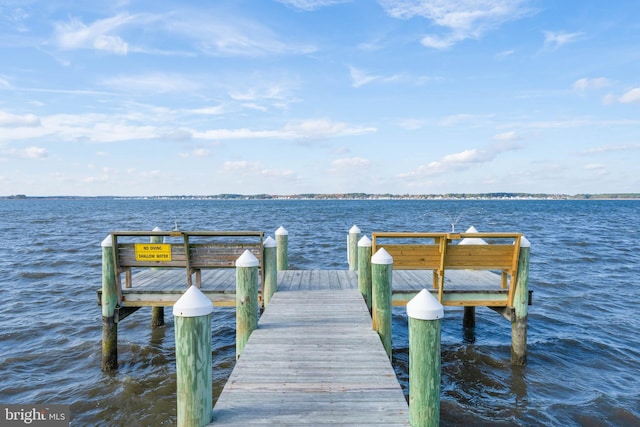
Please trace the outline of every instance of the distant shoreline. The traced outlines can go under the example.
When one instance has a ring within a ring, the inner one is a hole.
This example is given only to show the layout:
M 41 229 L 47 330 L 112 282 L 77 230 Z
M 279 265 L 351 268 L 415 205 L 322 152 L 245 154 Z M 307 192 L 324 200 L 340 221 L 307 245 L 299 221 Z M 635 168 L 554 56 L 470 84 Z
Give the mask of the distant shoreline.
M 10 200 L 43 199 L 121 200 L 640 200 L 640 193 L 585 194 L 568 195 L 564 194 L 529 193 L 508 193 L 461 193 L 439 194 L 384 194 L 352 193 L 334 194 L 312 193 L 285 195 L 257 194 L 253 195 L 237 194 L 145 196 L 37 196 L 20 195 L 0 196 L 0 199 Z

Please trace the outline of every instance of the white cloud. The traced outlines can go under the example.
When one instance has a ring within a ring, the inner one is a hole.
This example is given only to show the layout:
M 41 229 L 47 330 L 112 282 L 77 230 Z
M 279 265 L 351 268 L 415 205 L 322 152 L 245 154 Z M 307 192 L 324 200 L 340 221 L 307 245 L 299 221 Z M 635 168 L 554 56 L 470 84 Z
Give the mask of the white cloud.
M 361 135 L 378 131 L 375 127 L 352 126 L 346 123 L 340 122 L 335 122 L 324 119 L 318 119 L 316 120 L 309 120 L 297 123 L 289 124 L 285 126 L 284 130 L 291 138 L 298 139 L 321 139 L 337 137 Z
M 574 118 L 576 119 L 549 121 L 512 122 L 508 124 L 508 127 L 512 128 L 516 127 L 526 129 L 566 129 L 573 128 L 596 127 L 629 126 L 640 127 L 640 120 L 627 119 L 605 120 L 601 120 L 589 118 Z
M 558 48 L 566 44 L 578 41 L 583 37 L 583 33 L 577 32 L 572 33 L 562 32 L 548 31 L 544 31 L 545 39 L 544 43 L 545 47 L 552 49 Z
M 516 141 L 522 139 L 515 131 L 508 131 L 510 132 L 506 132 L 494 135 L 493 139 L 499 141 Z
M 374 82 L 391 83 L 406 83 L 414 85 L 421 85 L 427 82 L 440 79 L 436 77 L 420 76 L 415 77 L 405 73 L 399 73 L 388 75 L 374 75 L 370 74 L 365 71 L 349 65 L 350 76 L 352 81 L 352 87 L 357 88 Z
M 222 105 L 217 105 L 219 106 L 205 107 L 197 109 L 188 110 L 188 113 L 202 115 L 219 115 L 225 113 L 224 109 L 226 108 Z
M 93 47 L 98 50 L 110 51 L 111 52 L 120 55 L 126 55 L 128 51 L 128 44 L 124 40 L 117 36 L 99 35 L 93 42 Z
M 595 172 L 598 175 L 604 175 L 608 174 L 607 167 L 603 164 L 587 164 L 582 167 L 586 170 Z
M 406 118 L 404 119 L 399 119 L 397 122 L 398 126 L 404 129 L 409 130 L 416 130 L 421 128 L 425 125 L 426 121 L 424 119 Z
M 13 87 L 9 81 L 9 80 L 1 76 L 0 77 L 0 89 L 12 89 Z
M 49 154 L 46 149 L 42 147 L 31 146 L 23 149 L 10 148 L 5 150 L 0 150 L 0 156 L 8 158 L 38 159 L 47 158 Z
M 438 26 L 446 28 L 451 32 L 447 34 L 429 34 L 423 37 L 421 41 L 423 45 L 438 49 L 444 49 L 450 47 L 456 43 L 469 38 L 478 39 L 487 32 L 496 28 L 506 22 L 516 20 L 531 13 L 531 9 L 526 6 L 527 0 L 379 0 L 380 4 L 390 16 L 400 19 L 410 19 L 416 17 L 421 17 L 429 20 Z
M 176 129 L 165 133 L 160 136 L 161 139 L 173 141 L 187 141 L 192 139 L 193 135 L 192 131 L 185 129 Z
M 363 86 L 372 82 L 380 78 L 380 76 L 372 75 L 368 74 L 364 71 L 352 66 L 349 66 L 350 74 L 352 81 L 352 87 L 357 88 Z
M 520 147 L 508 144 L 498 144 L 483 148 L 468 149 L 457 153 L 447 154 L 439 160 L 431 162 L 425 165 L 421 165 L 412 171 L 400 174 L 398 177 L 409 180 L 418 180 L 427 177 L 455 172 L 465 170 L 477 165 L 490 162 L 504 152 L 512 151 Z
M 629 103 L 640 102 L 640 88 L 633 88 L 622 95 L 618 100 L 622 103 Z
M 210 154 L 210 150 L 209 150 L 205 148 L 196 148 L 186 153 L 181 153 L 180 156 L 184 158 L 201 158 L 208 157 Z
M 105 51 L 121 55 L 126 55 L 128 51 L 128 44 L 120 36 L 112 34 L 126 25 L 139 21 L 138 17 L 126 14 L 120 14 L 113 17 L 98 20 L 88 25 L 76 18 L 72 18 L 67 22 L 58 22 L 54 24 L 56 44 L 63 50 L 88 49 L 92 48 Z
M 229 97 L 235 101 L 246 103 L 259 102 L 263 101 L 284 103 L 286 104 L 293 101 L 292 92 L 296 90 L 299 84 L 297 78 L 288 76 L 274 79 L 260 75 L 253 75 L 242 82 L 242 89 L 233 88 L 228 90 Z M 247 80 L 253 82 L 248 85 Z
M 291 170 L 281 170 L 266 168 L 259 162 L 239 161 L 226 161 L 223 165 L 219 173 L 224 174 L 232 174 L 244 176 L 274 177 L 277 178 L 289 178 L 295 176 L 295 172 Z
M 515 54 L 515 50 L 505 50 L 507 51 L 503 51 L 496 54 L 496 58 L 501 59 L 503 59 L 511 56 Z
M 371 160 L 360 157 L 352 157 L 350 158 L 345 158 L 337 159 L 331 162 L 332 172 L 344 171 L 348 171 L 368 169 L 371 165 Z
M 282 41 L 278 35 L 260 22 L 231 15 L 221 10 L 217 10 L 211 14 L 202 13 L 196 16 L 185 15 L 172 17 L 165 20 L 165 28 L 175 37 L 185 37 L 193 41 L 196 49 L 205 54 L 210 55 L 237 56 L 254 57 L 272 55 L 306 54 L 316 51 L 315 47 L 301 43 Z
M 585 91 L 591 89 L 599 89 L 607 87 L 611 85 L 610 79 L 605 78 L 602 77 L 598 78 L 582 78 L 573 83 L 573 89 L 577 91 Z
M 603 97 L 602 102 L 605 105 L 609 105 L 614 104 L 617 100 L 615 95 L 609 93 Z
M 42 147 L 38 147 L 32 146 L 31 147 L 27 147 L 23 152 L 25 157 L 33 159 L 42 158 L 48 157 L 48 153 L 46 149 Z
M 453 126 L 457 125 L 461 123 L 470 123 L 476 125 L 483 125 L 487 123 L 487 121 L 493 117 L 492 115 L 484 115 L 466 114 L 463 113 L 447 116 L 440 120 L 439 124 L 442 126 Z
M 328 6 L 332 6 L 336 4 L 345 3 L 353 0 L 276 0 L 279 2 L 293 7 L 299 9 L 306 11 L 312 11 Z
M 289 140 L 313 140 L 333 138 L 338 137 L 359 135 L 376 132 L 376 128 L 372 127 L 352 126 L 346 123 L 338 122 L 322 119 L 318 119 L 292 123 L 290 123 L 279 129 L 269 130 L 254 130 L 246 128 L 230 129 L 214 129 L 198 132 L 194 132 L 194 138 L 211 140 L 254 139 L 276 139 L 274 138 Z
M 36 116 L 32 114 L 21 115 L 17 115 L 9 113 L 4 111 L 0 111 L 0 127 L 36 127 L 41 125 L 40 119 Z
M 640 143 L 632 143 L 630 144 L 617 144 L 601 146 L 581 151 L 580 154 L 586 154 L 584 155 L 595 154 L 600 154 L 610 152 L 635 151 L 640 151 Z
M 158 94 L 174 92 L 175 93 L 189 93 L 197 91 L 202 87 L 201 83 L 187 77 L 178 74 L 162 73 L 159 72 L 155 73 L 132 75 L 123 75 L 104 79 L 99 83 L 114 90 L 129 93 L 147 93 Z

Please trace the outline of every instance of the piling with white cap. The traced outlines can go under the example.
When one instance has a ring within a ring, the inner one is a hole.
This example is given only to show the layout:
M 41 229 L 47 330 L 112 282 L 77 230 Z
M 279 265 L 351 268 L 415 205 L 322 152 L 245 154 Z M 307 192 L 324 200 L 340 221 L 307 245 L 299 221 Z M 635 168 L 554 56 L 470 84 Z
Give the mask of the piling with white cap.
M 441 347 L 441 320 L 444 316 L 443 306 L 431 293 L 424 289 L 405 305 L 408 317 L 409 343 L 409 400 L 410 422 L 411 426 L 438 426 L 440 418 Z
M 288 270 L 288 231 L 281 225 L 275 232 L 277 247 L 277 270 Z
M 263 295 L 265 308 L 269 303 L 271 298 L 277 289 L 277 242 L 270 236 L 265 239 L 263 245 L 264 249 L 263 252 L 264 278 Z
M 252 332 L 257 328 L 259 307 L 258 302 L 258 274 L 259 260 L 248 250 L 246 250 L 236 261 L 236 359 L 239 358 Z
M 349 231 L 347 242 L 347 255 L 349 270 L 354 271 L 358 269 L 358 242 L 361 237 L 361 230 L 354 224 Z
M 391 359 L 392 349 L 392 271 L 393 259 L 389 253 L 382 247 L 371 257 L 372 283 L 372 325 L 374 330 L 378 333 L 389 358 Z
M 165 323 L 164 318 L 164 307 L 160 306 L 153 306 L 152 308 L 151 327 L 155 329 L 164 326 Z M 160 244 L 164 243 L 164 237 L 160 235 L 154 235 L 150 237 L 150 243 L 155 244 Z M 152 232 L 160 232 L 162 231 L 159 227 L 155 227 Z M 153 269 L 158 269 L 154 267 Z
M 475 306 L 464 306 L 463 322 L 463 327 L 468 328 L 474 328 L 476 323 L 475 320 Z M 466 237 L 459 242 L 459 245 L 489 245 L 484 239 L 475 237 Z M 465 233 L 469 233 L 471 234 L 478 233 L 478 231 L 473 225 L 467 229 Z
M 115 273 L 115 265 L 112 236 L 108 235 L 101 243 L 102 251 L 102 294 L 101 298 L 102 316 L 102 371 L 109 371 L 116 370 L 118 366 L 117 339 L 117 323 L 115 319 L 115 313 L 118 302 L 118 297 Z
M 372 284 L 371 267 L 372 245 L 372 241 L 367 236 L 363 236 L 358 242 L 358 288 L 366 303 L 370 313 L 372 309 Z
M 488 244 L 484 239 L 475 237 L 466 237 L 459 242 L 459 245 L 486 245 Z M 477 234 L 478 230 L 473 226 L 472 226 L 468 229 L 467 229 L 465 233 L 473 234 Z
M 199 427 L 209 424 L 212 418 L 212 379 L 211 336 L 211 314 L 213 310 L 212 302 L 195 286 L 190 286 L 173 307 L 175 338 L 177 398 L 177 427 L 195 426 Z
M 523 236 L 520 240 L 520 250 L 519 254 L 517 276 L 515 282 L 515 289 L 513 302 L 515 314 L 515 320 L 512 324 L 512 337 L 511 360 L 512 365 L 526 366 L 527 358 L 527 333 L 528 313 L 529 295 L 528 282 L 529 270 L 530 242 Z

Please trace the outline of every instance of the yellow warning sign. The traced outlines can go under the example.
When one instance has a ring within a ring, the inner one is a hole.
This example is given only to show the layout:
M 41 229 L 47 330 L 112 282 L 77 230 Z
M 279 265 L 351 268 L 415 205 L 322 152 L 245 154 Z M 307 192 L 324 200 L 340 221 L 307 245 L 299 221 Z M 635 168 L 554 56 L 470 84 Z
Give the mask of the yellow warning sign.
M 146 244 L 142 243 L 140 244 L 135 244 L 135 256 L 137 261 L 155 261 L 166 262 L 172 260 L 171 251 L 171 244 Z

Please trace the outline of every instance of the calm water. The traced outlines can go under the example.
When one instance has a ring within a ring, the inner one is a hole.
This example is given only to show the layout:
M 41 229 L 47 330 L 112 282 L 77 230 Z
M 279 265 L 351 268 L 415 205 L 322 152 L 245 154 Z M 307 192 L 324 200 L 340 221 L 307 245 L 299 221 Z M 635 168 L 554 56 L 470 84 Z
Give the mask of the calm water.
M 462 310 L 447 310 L 443 324 L 441 425 L 471 425 L 640 426 L 640 324 L 638 271 L 640 266 L 640 201 L 221 201 L 133 200 L 0 200 L 0 403 L 39 404 L 71 404 L 72 426 L 155 426 L 175 424 L 176 400 L 173 320 L 168 308 L 166 328 L 150 330 L 150 310 L 142 309 L 119 324 L 119 372 L 112 374 L 101 373 L 101 313 L 95 293 L 101 282 L 101 242 L 112 230 L 172 229 L 176 220 L 184 230 L 263 230 L 270 235 L 282 224 L 289 232 L 289 261 L 293 268 L 346 269 L 346 238 L 349 228 L 356 223 L 367 236 L 373 231 L 448 231 L 454 221 L 459 232 L 473 225 L 480 231 L 522 231 L 531 242 L 530 287 L 534 292 L 534 305 L 530 307 L 527 367 L 515 368 L 510 365 L 510 324 L 492 311 L 479 307 L 475 331 L 462 329 Z M 234 310 L 216 307 L 213 320 L 213 362 L 214 400 L 219 393 L 233 366 L 235 353 Z M 408 360 L 407 319 L 403 308 L 394 312 L 394 366 L 403 387 L 407 388 Z

